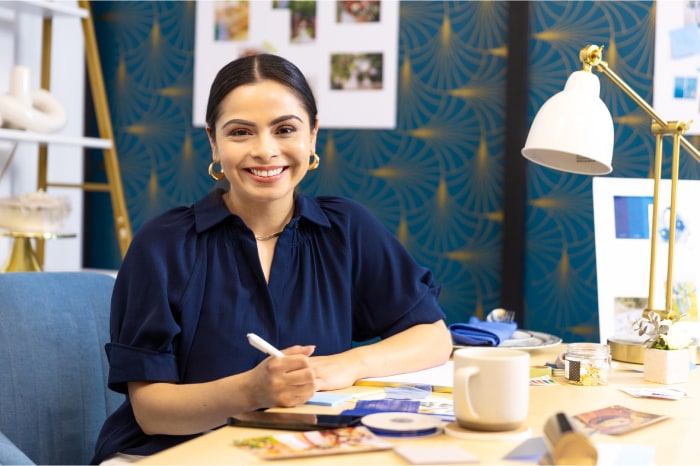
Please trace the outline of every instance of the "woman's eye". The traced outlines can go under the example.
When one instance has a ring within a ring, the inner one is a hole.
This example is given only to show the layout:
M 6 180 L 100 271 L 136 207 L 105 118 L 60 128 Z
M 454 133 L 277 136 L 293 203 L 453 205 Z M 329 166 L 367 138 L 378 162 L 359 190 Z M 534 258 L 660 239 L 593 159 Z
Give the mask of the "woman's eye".
M 278 129 L 278 133 L 283 134 L 290 134 L 296 132 L 296 128 L 291 126 L 283 126 L 285 127 L 281 127 Z
M 229 132 L 230 137 L 231 136 L 238 137 L 249 135 L 251 133 L 247 130 L 245 129 L 240 128 L 242 129 L 234 129 Z

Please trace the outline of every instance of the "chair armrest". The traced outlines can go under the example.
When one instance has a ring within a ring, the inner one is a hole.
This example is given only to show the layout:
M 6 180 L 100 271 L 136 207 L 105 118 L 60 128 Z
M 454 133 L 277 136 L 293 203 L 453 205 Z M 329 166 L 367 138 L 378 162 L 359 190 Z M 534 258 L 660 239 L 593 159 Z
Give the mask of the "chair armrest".
M 11 441 L 0 431 L 0 465 L 34 465 L 35 463 L 31 460 Z

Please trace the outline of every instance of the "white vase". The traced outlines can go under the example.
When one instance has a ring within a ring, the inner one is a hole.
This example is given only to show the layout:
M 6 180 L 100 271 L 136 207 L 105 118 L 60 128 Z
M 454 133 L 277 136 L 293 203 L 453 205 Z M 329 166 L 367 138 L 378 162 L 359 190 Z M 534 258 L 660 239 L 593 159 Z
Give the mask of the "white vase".
M 9 92 L 5 94 L 0 94 L 0 123 L 12 129 L 27 130 L 42 133 L 52 133 L 61 130 L 67 122 L 67 116 L 65 110 L 60 102 L 45 89 L 31 89 L 30 80 L 30 72 L 28 68 L 23 66 L 14 66 L 11 70 Z
M 688 381 L 690 360 L 688 349 L 670 350 L 665 350 L 653 348 L 644 348 L 644 379 L 651 382 L 666 384 L 684 383 Z

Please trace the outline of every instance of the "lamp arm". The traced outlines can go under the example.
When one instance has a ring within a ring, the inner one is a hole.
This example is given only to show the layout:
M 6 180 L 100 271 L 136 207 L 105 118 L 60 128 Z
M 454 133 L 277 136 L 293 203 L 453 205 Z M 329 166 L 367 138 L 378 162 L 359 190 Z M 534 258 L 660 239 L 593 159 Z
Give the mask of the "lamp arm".
M 580 53 L 580 57 L 585 71 L 590 71 L 592 66 L 606 76 L 627 95 L 658 124 L 664 127 L 668 127 L 669 123 L 657 113 L 655 109 L 648 103 L 618 75 L 611 69 L 606 61 L 602 60 L 602 47 L 593 45 L 590 45 L 583 48 Z M 699 163 L 700 161 L 700 151 L 696 148 L 684 137 L 680 134 L 680 144 L 684 146 Z M 677 123 L 679 124 L 686 125 L 685 123 Z

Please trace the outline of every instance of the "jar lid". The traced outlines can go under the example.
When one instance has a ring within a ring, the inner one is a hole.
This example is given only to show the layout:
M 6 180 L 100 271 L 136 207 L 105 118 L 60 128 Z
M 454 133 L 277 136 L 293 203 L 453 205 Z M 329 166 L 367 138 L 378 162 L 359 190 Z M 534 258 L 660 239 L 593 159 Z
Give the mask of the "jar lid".
M 567 354 L 578 355 L 592 355 L 590 356 L 599 355 L 606 355 L 606 356 L 610 354 L 610 349 L 609 345 L 602 343 L 589 343 L 586 342 L 582 343 L 572 343 L 568 344 L 567 350 Z

